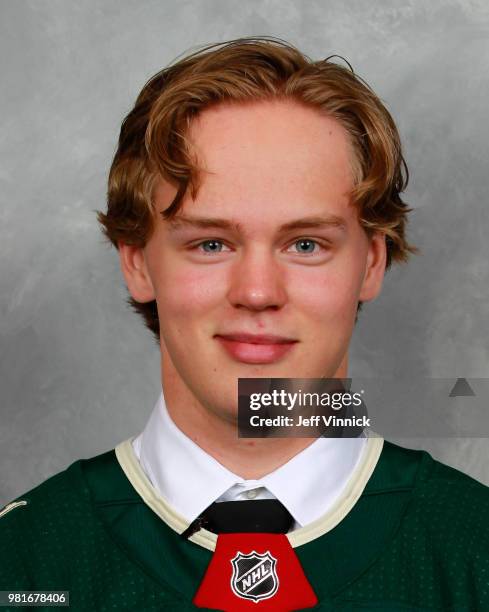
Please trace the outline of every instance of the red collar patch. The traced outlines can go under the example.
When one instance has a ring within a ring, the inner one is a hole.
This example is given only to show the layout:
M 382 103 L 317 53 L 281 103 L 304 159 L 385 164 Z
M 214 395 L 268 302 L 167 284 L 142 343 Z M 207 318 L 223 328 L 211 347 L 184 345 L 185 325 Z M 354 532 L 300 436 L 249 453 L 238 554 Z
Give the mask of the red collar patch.
M 235 534 L 219 534 L 216 549 L 193 601 L 195 606 L 220 610 L 227 612 L 238 612 L 247 610 L 287 612 L 312 607 L 317 604 L 318 600 L 307 579 L 296 555 L 285 534 L 255 533 L 237 533 Z

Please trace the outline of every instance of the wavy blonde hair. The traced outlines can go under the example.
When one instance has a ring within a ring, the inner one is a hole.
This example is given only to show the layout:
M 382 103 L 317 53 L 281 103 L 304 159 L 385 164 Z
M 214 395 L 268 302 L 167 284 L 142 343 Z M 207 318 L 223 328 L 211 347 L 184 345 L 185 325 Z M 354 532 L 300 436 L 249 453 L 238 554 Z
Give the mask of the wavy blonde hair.
M 410 177 L 402 153 L 399 135 L 392 117 L 380 99 L 352 69 L 331 61 L 335 56 L 314 62 L 291 44 L 273 37 L 249 37 L 207 46 L 174 62 L 156 74 L 145 84 L 132 109 L 122 123 L 117 150 L 109 173 L 107 213 L 97 212 L 103 233 L 117 249 L 119 242 L 144 247 L 151 235 L 154 225 L 153 191 L 158 179 L 164 178 L 179 190 L 163 216 L 169 220 L 177 213 L 188 188 L 194 199 L 198 191 L 201 174 L 185 137 L 193 118 L 208 107 L 224 102 L 245 103 L 251 101 L 278 99 L 295 101 L 321 111 L 338 121 L 348 133 L 352 151 L 352 165 L 354 185 L 350 200 L 358 207 L 359 219 L 366 232 L 381 231 L 386 237 L 388 269 L 393 261 L 403 262 L 418 249 L 408 243 L 405 236 L 407 213 L 412 211 L 400 197 Z M 159 323 L 155 301 L 140 303 L 129 297 L 128 302 L 142 316 L 159 343 Z

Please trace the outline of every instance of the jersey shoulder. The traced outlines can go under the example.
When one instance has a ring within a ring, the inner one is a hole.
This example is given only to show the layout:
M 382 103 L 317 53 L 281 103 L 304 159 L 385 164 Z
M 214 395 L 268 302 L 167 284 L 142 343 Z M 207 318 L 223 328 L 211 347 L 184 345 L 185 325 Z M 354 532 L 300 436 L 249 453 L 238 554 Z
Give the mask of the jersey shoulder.
M 46 575 L 56 574 L 48 560 L 63 558 L 75 546 L 81 546 L 80 535 L 94 520 L 89 491 L 82 472 L 82 463 L 87 460 L 78 460 L 65 469 L 57 473 L 30 490 L 0 508 L 0 581 L 0 589 L 29 589 L 33 584 L 33 575 L 43 570 L 43 565 Z M 113 450 L 96 457 L 100 458 L 109 457 Z
M 428 452 L 402 448 L 389 442 L 392 447 L 397 446 L 395 452 L 410 455 L 415 451 L 422 454 L 410 506 L 405 521 L 430 538 L 440 551 L 446 549 L 457 549 L 457 555 L 479 559 L 483 557 L 489 560 L 489 487 L 463 472 L 432 457 Z

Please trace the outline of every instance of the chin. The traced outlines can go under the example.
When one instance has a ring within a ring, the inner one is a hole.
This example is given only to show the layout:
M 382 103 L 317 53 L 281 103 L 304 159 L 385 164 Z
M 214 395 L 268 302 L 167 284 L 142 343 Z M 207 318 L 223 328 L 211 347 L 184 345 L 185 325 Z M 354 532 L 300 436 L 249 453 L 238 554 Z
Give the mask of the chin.
M 221 395 L 219 404 L 213 403 L 212 406 L 212 412 L 219 417 L 220 420 L 226 421 L 235 424 L 238 418 L 238 413 L 237 398 L 233 392 L 232 399 L 228 404 L 222 404 L 222 395 Z M 210 398 L 209 402 L 213 402 L 213 398 Z

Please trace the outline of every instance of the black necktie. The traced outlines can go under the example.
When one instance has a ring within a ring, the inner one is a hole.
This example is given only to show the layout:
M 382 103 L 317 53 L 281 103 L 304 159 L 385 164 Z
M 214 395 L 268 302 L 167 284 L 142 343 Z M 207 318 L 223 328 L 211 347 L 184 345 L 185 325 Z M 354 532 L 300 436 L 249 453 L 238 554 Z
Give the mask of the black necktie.
M 204 528 L 215 533 L 287 533 L 293 523 L 293 517 L 278 499 L 265 499 L 263 500 L 251 500 L 220 502 L 214 502 L 182 533 L 182 537 L 187 538 L 200 529 Z

